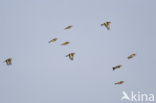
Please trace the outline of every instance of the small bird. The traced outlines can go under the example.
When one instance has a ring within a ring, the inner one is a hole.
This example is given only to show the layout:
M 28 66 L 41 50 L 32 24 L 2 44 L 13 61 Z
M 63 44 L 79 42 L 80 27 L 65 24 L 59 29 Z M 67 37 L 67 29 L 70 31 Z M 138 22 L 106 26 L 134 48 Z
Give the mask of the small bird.
M 117 85 L 118 84 L 119 85 L 124 83 L 124 81 L 120 81 L 114 84 Z
M 110 23 L 112 22 L 106 22 L 102 24 L 100 25 L 102 26 L 104 26 L 108 29 L 106 30 L 110 30 Z
M 134 57 L 135 56 L 137 55 L 135 54 L 130 54 L 132 55 L 128 56 L 128 59 L 130 59 Z
M 122 67 L 122 65 L 118 65 L 114 67 L 113 66 L 113 71 Z
M 69 27 L 68 25 L 65 29 L 65 30 L 68 29 L 72 28 L 73 26 L 71 24 Z
M 60 45 L 67 45 L 71 42 L 65 42 Z
M 7 65 L 11 65 L 12 63 L 12 59 L 10 58 L 7 59 L 3 62 L 6 62 Z
M 69 55 L 70 60 L 73 60 L 74 58 L 75 53 L 71 53 L 65 56 L 68 57 Z
M 55 38 L 51 40 L 50 39 L 49 43 L 54 42 L 59 39 L 57 38 Z

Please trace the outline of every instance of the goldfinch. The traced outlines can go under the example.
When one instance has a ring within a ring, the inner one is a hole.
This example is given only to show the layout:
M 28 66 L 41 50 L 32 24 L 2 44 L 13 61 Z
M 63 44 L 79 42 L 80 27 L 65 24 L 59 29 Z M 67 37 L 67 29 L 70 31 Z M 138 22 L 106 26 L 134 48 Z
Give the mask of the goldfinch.
M 71 42 L 65 42 L 60 45 L 67 45 Z
M 124 83 L 124 81 L 120 81 L 114 84 L 117 85 L 118 84 L 119 85 Z
M 122 65 L 118 65 L 114 67 L 113 66 L 113 70 L 114 70 L 118 69 L 122 67 Z
M 102 26 L 104 26 L 108 29 L 106 30 L 110 30 L 110 23 L 112 22 L 106 22 L 102 24 L 100 25 Z
M 68 25 L 65 29 L 65 30 L 68 29 L 72 28 L 73 26 L 71 24 L 69 27 Z
M 57 38 L 55 38 L 51 40 L 50 39 L 49 43 L 54 42 L 59 39 Z
M 69 57 L 70 60 L 73 60 L 74 58 L 75 53 L 71 53 L 65 56 L 68 57 Z
M 7 59 L 3 62 L 6 62 L 7 65 L 11 65 L 12 63 L 12 59 L 10 58 Z
M 137 55 L 135 54 L 130 54 L 132 55 L 128 56 L 128 59 L 130 59 L 134 57 L 135 56 Z

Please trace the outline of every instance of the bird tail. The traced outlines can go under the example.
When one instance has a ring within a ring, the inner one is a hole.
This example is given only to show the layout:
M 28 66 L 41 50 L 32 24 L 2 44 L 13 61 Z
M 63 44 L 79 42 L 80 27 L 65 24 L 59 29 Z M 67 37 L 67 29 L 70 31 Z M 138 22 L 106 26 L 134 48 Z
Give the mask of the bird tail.
M 101 26 L 104 26 L 104 24 L 101 24 Z
M 116 85 L 119 83 L 114 83 Z

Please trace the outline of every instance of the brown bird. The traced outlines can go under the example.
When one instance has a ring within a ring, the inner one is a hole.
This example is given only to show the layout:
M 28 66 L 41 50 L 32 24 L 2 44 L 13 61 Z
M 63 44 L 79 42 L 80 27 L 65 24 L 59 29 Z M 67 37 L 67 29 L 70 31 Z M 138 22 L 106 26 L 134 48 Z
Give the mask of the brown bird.
M 65 30 L 68 29 L 72 28 L 73 26 L 71 24 L 69 27 L 68 25 L 65 29 Z
M 57 38 L 55 38 L 51 40 L 50 39 L 49 43 L 54 42 L 59 39 Z
M 114 84 L 117 85 L 118 84 L 119 85 L 124 83 L 124 81 L 120 81 Z
M 11 65 L 12 63 L 12 59 L 10 58 L 7 59 L 3 62 L 6 62 L 7 65 Z
M 71 53 L 65 56 L 68 57 L 68 55 L 70 60 L 71 60 L 75 59 L 74 58 L 75 53 Z
M 118 69 L 122 67 L 122 65 L 118 65 L 114 67 L 113 66 L 113 70 L 114 70 Z
M 128 59 L 130 59 L 134 57 L 135 56 L 137 55 L 135 54 L 130 54 L 132 55 L 128 56 Z
M 108 29 L 106 30 L 110 30 L 110 23 L 112 22 L 106 22 L 102 24 L 100 25 L 102 26 L 104 26 Z
M 67 45 L 71 42 L 65 42 L 60 45 Z

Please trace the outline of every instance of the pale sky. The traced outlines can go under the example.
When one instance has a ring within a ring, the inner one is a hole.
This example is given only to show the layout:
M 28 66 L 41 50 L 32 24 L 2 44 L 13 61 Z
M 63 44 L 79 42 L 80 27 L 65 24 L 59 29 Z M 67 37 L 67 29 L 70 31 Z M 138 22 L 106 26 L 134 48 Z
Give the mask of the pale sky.
M 122 102 L 125 103 L 132 103 L 125 101 L 121 101 L 122 91 L 129 93 L 132 91 L 136 92 L 140 91 L 142 93 L 152 93 L 156 95 L 156 84 L 155 80 L 156 76 L 156 31 L 155 27 L 156 21 L 156 0 L 0 0 L 0 78 L 0 103 L 118 103 Z M 111 21 L 111 29 L 109 32 L 105 27 L 101 27 L 101 24 L 107 21 Z M 72 52 L 76 52 L 74 62 L 65 56 Z M 3 61 L 10 57 L 13 59 L 11 66 L 7 66 Z M 112 67 L 121 64 L 124 66 L 116 71 L 112 71 Z M 48 41 L 56 37 L 59 39 L 54 44 L 49 44 Z M 128 61 L 127 57 L 132 53 L 136 53 L 137 56 Z M 121 81 L 122 80 L 126 82 L 122 85 L 114 85 L 115 82 Z M 72 42 L 66 46 L 61 46 L 60 44 L 66 41 Z M 73 28 L 66 30 L 63 29 L 69 25 L 73 25 Z

